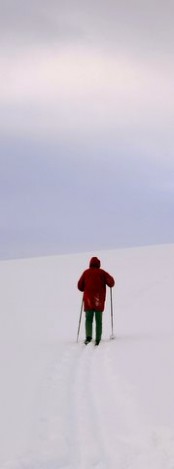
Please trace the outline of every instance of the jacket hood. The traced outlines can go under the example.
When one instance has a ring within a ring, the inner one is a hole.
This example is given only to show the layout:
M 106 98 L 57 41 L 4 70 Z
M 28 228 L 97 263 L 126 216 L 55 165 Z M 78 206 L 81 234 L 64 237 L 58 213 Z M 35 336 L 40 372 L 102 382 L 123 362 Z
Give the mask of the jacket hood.
M 92 257 L 89 264 L 90 269 L 92 267 L 96 268 L 100 268 L 101 262 L 100 264 L 100 260 L 96 257 Z

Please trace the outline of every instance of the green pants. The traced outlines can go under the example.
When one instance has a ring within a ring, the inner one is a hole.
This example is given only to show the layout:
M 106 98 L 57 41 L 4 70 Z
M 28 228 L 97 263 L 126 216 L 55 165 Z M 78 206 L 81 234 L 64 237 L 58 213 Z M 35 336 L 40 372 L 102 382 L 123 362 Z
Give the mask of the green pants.
M 96 330 L 96 340 L 101 340 L 102 330 L 102 313 L 103 312 L 91 310 L 93 311 L 86 311 L 86 318 L 85 325 L 86 333 L 86 337 L 91 337 L 92 339 L 92 332 L 93 320 L 95 314 Z

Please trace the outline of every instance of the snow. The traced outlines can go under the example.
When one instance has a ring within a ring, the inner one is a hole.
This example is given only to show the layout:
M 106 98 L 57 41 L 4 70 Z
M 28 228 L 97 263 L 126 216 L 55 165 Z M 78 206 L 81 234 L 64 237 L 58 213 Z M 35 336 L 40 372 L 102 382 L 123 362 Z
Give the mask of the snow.
M 174 268 L 174 244 L 120 250 L 0 262 L 0 283 L 1 287 L 0 304 L 0 469 L 7 469 L 143 469 L 174 469 L 174 369 L 173 365 L 174 349 L 174 309 L 173 290 Z M 82 294 L 76 288 L 77 281 L 92 255 L 100 257 L 103 268 L 116 278 L 116 285 L 113 290 L 115 340 L 110 340 L 111 324 L 109 290 L 104 314 L 103 339 L 98 348 L 93 343 L 84 346 L 84 312 L 82 319 L 79 342 L 76 341 Z

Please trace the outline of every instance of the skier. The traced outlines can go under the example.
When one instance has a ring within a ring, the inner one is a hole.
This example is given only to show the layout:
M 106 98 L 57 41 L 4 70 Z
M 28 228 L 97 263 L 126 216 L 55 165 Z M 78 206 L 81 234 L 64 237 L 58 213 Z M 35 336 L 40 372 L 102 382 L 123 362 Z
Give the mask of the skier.
M 92 257 L 89 264 L 89 268 L 84 271 L 78 282 L 77 286 L 80 291 L 84 293 L 83 299 L 84 303 L 84 310 L 86 314 L 85 326 L 86 334 L 86 338 L 84 343 L 87 345 L 92 339 L 92 328 L 94 315 L 95 315 L 96 327 L 96 336 L 95 345 L 99 345 L 101 339 L 102 333 L 102 314 L 104 310 L 105 301 L 106 295 L 106 285 L 111 288 L 114 286 L 115 282 L 114 278 L 111 275 L 100 268 L 100 260 L 96 257 Z

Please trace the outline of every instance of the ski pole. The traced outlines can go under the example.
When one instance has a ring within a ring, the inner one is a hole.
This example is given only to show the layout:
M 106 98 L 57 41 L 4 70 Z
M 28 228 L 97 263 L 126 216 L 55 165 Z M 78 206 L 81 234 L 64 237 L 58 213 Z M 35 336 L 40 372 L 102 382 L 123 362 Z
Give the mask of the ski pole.
M 77 336 L 77 343 L 78 341 L 79 336 L 81 321 L 82 316 L 83 304 L 83 298 L 82 296 L 82 301 L 80 310 L 80 314 L 78 327 Z
M 110 288 L 110 296 L 111 312 L 111 334 L 110 339 L 114 339 L 115 338 L 113 330 L 113 305 L 112 292 L 112 288 Z

